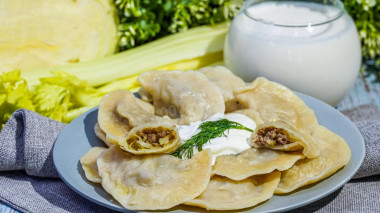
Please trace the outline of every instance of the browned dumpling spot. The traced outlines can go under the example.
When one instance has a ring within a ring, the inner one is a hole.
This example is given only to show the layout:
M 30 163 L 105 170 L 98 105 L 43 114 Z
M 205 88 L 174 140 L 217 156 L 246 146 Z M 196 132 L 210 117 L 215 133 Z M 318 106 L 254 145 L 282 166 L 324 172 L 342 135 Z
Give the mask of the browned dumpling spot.
M 180 71 L 149 71 L 141 74 L 138 79 L 145 91 L 147 91 L 152 97 L 156 115 L 165 116 L 165 115 L 171 118 L 178 118 L 178 124 L 188 125 L 193 122 L 203 120 L 217 113 L 224 113 L 225 109 L 223 96 L 217 87 L 208 80 L 204 74 L 194 71 L 188 71 L 184 72 Z
M 172 153 L 178 148 L 180 144 L 180 140 L 177 128 L 173 125 L 167 124 L 159 124 L 154 123 L 150 124 L 148 123 L 136 127 L 131 130 L 126 137 L 125 140 L 119 142 L 120 148 L 131 153 L 141 155 L 141 154 L 166 153 Z
M 235 75 L 229 70 L 226 67 L 222 66 L 217 66 L 213 67 L 204 67 L 200 69 L 199 68 L 199 72 L 203 73 L 213 84 L 217 86 L 222 93 L 224 99 L 226 110 L 225 108 L 225 112 L 231 112 L 240 109 L 241 107 L 235 97 L 233 93 L 233 90 L 238 87 L 241 87 L 246 85 L 244 81 L 240 78 Z
M 80 160 L 80 162 L 85 173 L 86 178 L 90 181 L 93 182 L 97 183 L 101 183 L 101 178 L 98 173 L 97 160 L 98 156 L 107 148 L 101 147 L 92 147 Z
M 252 134 L 250 139 L 251 145 L 256 148 L 267 148 L 276 150 L 289 151 L 293 151 L 302 149 L 303 154 L 308 158 L 314 158 L 318 156 L 320 152 L 320 148 L 313 138 L 308 134 L 303 134 L 298 131 L 287 123 L 280 121 L 274 122 L 269 122 L 258 125 L 255 130 Z
M 226 155 L 217 157 L 215 164 L 211 173 L 227 177 L 234 180 L 242 180 L 251 176 L 271 173 L 275 170 L 281 171 L 289 169 L 297 161 L 304 158 L 303 154 L 299 152 L 294 152 L 286 153 L 281 151 L 266 149 L 258 149 L 252 148 L 248 149 L 237 155 Z
M 243 107 L 252 109 L 258 112 L 261 118 L 264 122 L 270 122 L 280 120 L 289 124 L 302 133 L 307 134 L 311 134 L 313 130 L 318 124 L 316 117 L 312 109 L 311 109 L 293 92 L 284 86 L 274 82 L 269 81 L 264 78 L 260 77 L 247 86 L 234 89 L 235 96 Z
M 248 178 L 240 181 L 236 181 L 220 176 L 213 176 L 205 191 L 201 195 L 195 199 L 185 202 L 186 205 L 199 206 L 207 209 L 208 210 L 230 210 L 241 209 L 251 207 L 269 199 L 273 196 L 273 193 L 279 182 L 280 178 L 280 171 L 275 171 L 269 174 L 254 176 Z
M 212 158 L 210 150 L 206 149 L 198 153 L 192 159 L 182 160 L 170 155 L 165 154 L 149 155 L 133 155 L 122 151 L 119 147 L 114 145 L 102 153 L 97 162 L 99 173 L 102 180 L 102 187 L 110 194 L 124 207 L 130 210 L 151 210 L 168 209 L 199 196 L 206 188 L 209 182 L 211 170 L 211 162 Z
M 322 126 L 318 126 L 312 135 L 320 146 L 321 148 L 321 153 L 317 158 L 311 159 L 304 159 L 296 162 L 295 165 L 288 170 L 282 172 L 281 180 L 275 192 L 277 194 L 289 193 L 301 187 L 318 181 L 326 178 L 348 163 L 351 157 L 351 151 L 344 139 Z

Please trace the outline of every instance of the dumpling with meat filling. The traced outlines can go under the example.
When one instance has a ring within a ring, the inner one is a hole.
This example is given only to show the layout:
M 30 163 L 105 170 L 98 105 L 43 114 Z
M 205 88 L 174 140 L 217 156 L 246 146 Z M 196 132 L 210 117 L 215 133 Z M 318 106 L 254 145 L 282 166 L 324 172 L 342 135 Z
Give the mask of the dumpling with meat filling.
M 148 123 L 133 128 L 127 135 L 125 139 L 119 142 L 120 147 L 124 150 L 137 155 L 142 154 L 170 153 L 174 152 L 178 148 L 180 144 L 180 140 L 179 135 L 177 128 L 173 125 L 168 124 L 152 123 Z
M 97 127 L 95 126 L 95 132 L 97 132 L 101 139 L 103 138 L 100 130 L 104 131 L 106 143 L 118 144 L 118 141 L 123 140 L 127 134 L 133 127 L 149 122 L 162 122 L 169 123 L 174 122 L 169 118 L 164 118 L 153 114 L 153 108 L 151 108 L 150 104 L 137 99 L 130 91 L 126 90 L 116 90 L 105 95 L 101 100 L 99 105 L 98 116 L 98 124 L 100 129 L 96 129 Z
M 276 150 L 289 151 L 293 151 L 302 149 L 303 154 L 308 158 L 314 158 L 318 156 L 320 152 L 320 148 L 314 140 L 309 134 L 303 134 L 298 131 L 288 124 L 284 122 L 280 121 L 275 121 L 261 124 L 257 126 L 255 130 L 252 134 L 250 139 L 251 145 L 256 148 L 267 148 Z
M 92 147 L 80 160 L 80 162 L 85 173 L 86 178 L 90 181 L 93 182 L 97 183 L 101 183 L 101 179 L 98 172 L 97 161 L 98 156 L 105 150 L 107 149 L 103 147 Z
M 321 148 L 321 154 L 317 158 L 311 159 L 305 159 L 297 161 L 294 166 L 287 170 L 282 172 L 280 182 L 275 192 L 277 194 L 289 193 L 301 187 L 318 181 L 328 177 L 347 164 L 351 157 L 351 151 L 344 139 L 322 126 L 318 126 L 312 135 Z
M 318 124 L 317 119 L 312 109 L 311 109 L 293 92 L 284 86 L 261 77 L 259 77 L 247 86 L 236 88 L 234 91 L 235 96 L 243 107 L 252 109 L 258 112 L 261 118 L 264 122 L 272 122 L 278 120 L 284 121 L 302 133 L 307 134 L 311 134 L 313 130 Z
M 254 206 L 271 198 L 280 180 L 280 171 L 275 171 L 271 173 L 264 175 L 252 176 L 240 181 L 236 181 L 216 175 L 212 177 L 205 191 L 198 197 L 184 203 L 187 205 L 197 206 L 205 208 L 208 210 L 232 210 L 241 209 Z
M 225 112 L 231 112 L 237 110 L 241 107 L 239 103 L 236 99 L 233 93 L 233 90 L 238 87 L 241 87 L 246 85 L 244 81 L 240 78 L 236 76 L 229 70 L 226 67 L 222 66 L 216 66 L 214 67 L 205 67 L 198 70 L 198 71 L 202 73 L 214 84 L 219 88 L 223 95 L 226 109 L 225 108 Z
M 268 149 L 257 149 L 253 148 L 245 150 L 237 155 L 231 155 L 217 156 L 215 164 L 211 173 L 229 178 L 233 180 L 242 180 L 251 176 L 271 173 L 275 170 L 281 171 L 286 170 L 293 166 L 298 159 L 303 159 L 304 157 L 302 153 L 298 152 L 287 153 L 280 151 Z
M 203 120 L 217 113 L 224 113 L 225 110 L 224 101 L 222 94 L 217 87 L 208 80 L 204 74 L 196 71 L 188 71 L 184 72 L 180 71 L 150 71 L 140 75 L 138 79 L 142 86 L 152 97 L 156 115 L 164 116 L 166 115 L 172 118 L 178 118 L 178 124 L 188 125 L 193 122 Z
M 133 155 L 122 151 L 118 146 L 114 145 L 102 153 L 97 162 L 99 173 L 102 180 L 102 187 L 110 194 L 124 207 L 130 210 L 151 210 L 168 209 L 199 196 L 206 188 L 210 179 L 212 157 L 209 148 L 198 153 L 192 159 L 182 160 L 170 155 L 165 154 L 157 155 Z

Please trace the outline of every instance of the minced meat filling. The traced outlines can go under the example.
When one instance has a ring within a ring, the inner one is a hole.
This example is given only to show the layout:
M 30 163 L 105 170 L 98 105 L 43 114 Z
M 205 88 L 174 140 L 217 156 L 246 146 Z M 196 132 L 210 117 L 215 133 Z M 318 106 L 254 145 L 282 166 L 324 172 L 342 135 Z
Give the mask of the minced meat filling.
M 289 139 L 286 134 L 281 133 L 279 129 L 273 127 L 271 128 L 266 128 L 258 130 L 257 135 L 254 142 L 255 143 L 259 146 L 262 147 L 272 146 L 279 145 L 283 145 L 291 143 Z
M 169 135 L 169 140 L 173 140 L 175 137 L 175 132 L 170 130 L 160 129 L 156 129 L 148 128 L 136 132 L 136 135 L 140 137 L 146 142 L 151 144 L 154 146 L 158 147 L 162 147 L 163 145 L 160 144 L 160 139 L 163 138 L 168 137 Z

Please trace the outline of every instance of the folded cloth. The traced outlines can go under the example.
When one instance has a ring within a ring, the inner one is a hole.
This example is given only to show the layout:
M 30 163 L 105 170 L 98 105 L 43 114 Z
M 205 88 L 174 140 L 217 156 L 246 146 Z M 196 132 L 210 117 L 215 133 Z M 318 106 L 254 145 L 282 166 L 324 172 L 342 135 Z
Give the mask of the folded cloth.
M 22 212 L 82 212 L 80 213 L 113 212 L 104 207 L 98 205 L 84 198 L 69 188 L 64 182 L 60 180 L 57 172 L 54 166 L 52 156 L 52 149 L 55 141 L 60 132 L 66 125 L 50 119 L 28 110 L 21 109 L 15 112 L 7 122 L 0 134 L 0 200 L 10 206 Z
M 366 154 L 363 162 L 361 166 L 353 178 L 358 178 L 365 177 L 373 175 L 380 175 L 380 109 L 375 105 L 370 105 L 364 105 L 350 110 L 346 110 L 342 112 L 344 114 L 352 120 L 357 127 L 361 133 L 365 142 Z
M 56 138 L 65 125 L 27 110 L 17 110 L 8 121 L 0 133 L 0 200 L 14 208 L 24 212 L 111 212 L 111 211 L 83 198 L 68 187 L 59 179 L 52 161 L 52 148 Z M 294 212 L 375 212 L 380 209 L 379 197 L 380 193 L 380 111 L 375 105 L 370 105 L 343 112 L 353 120 L 362 134 L 366 144 L 366 155 L 363 163 L 353 180 L 336 192 L 314 203 L 293 211 Z
M 65 126 L 65 124 L 49 119 L 31 111 L 25 110 L 18 110 L 10 118 L 3 129 L 0 133 L 0 171 L 15 170 L 25 170 L 28 175 L 44 177 L 59 177 L 53 163 L 52 154 L 52 149 L 56 138 L 60 132 Z

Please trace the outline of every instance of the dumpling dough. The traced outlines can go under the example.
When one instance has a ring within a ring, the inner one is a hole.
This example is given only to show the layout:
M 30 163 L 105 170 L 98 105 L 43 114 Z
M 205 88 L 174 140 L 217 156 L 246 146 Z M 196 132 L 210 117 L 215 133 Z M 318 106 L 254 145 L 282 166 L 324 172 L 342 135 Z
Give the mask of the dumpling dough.
M 256 111 L 252 109 L 240 109 L 242 110 L 237 110 L 232 112 L 232 113 L 236 113 L 245 115 L 255 121 L 256 125 L 259 125 L 265 122 L 261 119 L 261 118 L 259 113 Z
M 108 142 L 107 143 L 106 137 L 106 133 L 100 128 L 99 123 L 96 123 L 94 127 L 95 135 L 101 140 L 109 147 L 113 145 L 112 143 Z
M 213 176 L 210 181 L 206 190 L 197 198 L 185 203 L 187 205 L 197 206 L 205 208 L 208 210 L 228 210 L 241 209 L 254 206 L 262 202 L 267 200 L 273 196 L 274 191 L 277 186 L 280 179 L 280 171 L 275 171 L 269 174 L 254 176 L 248 178 L 240 181 L 236 181 L 220 176 Z
M 278 120 L 284 121 L 302 133 L 307 134 L 311 134 L 313 130 L 318 124 L 317 119 L 312 109 L 311 109 L 293 92 L 284 86 L 274 82 L 269 81 L 264 78 L 260 77 L 247 86 L 238 88 L 233 91 L 236 97 L 244 108 L 249 108 L 257 111 L 264 122 L 272 122 Z
M 314 140 L 309 134 L 303 134 L 298 131 L 286 123 L 281 121 L 276 121 L 274 122 L 269 122 L 258 125 L 255 130 L 252 134 L 250 139 L 251 145 L 256 148 L 267 148 L 276 150 L 289 151 L 293 151 L 302 149 L 303 154 L 308 158 L 314 158 L 318 156 L 320 152 L 320 148 Z
M 116 110 L 119 115 L 127 119 L 129 123 L 130 127 L 134 127 L 147 123 L 176 123 L 173 121 L 167 116 L 163 117 L 155 115 L 152 113 L 144 109 L 138 102 L 134 95 L 128 91 L 128 97 L 125 101 L 118 103 Z M 142 102 L 148 104 L 150 103 Z
M 126 101 L 126 97 L 129 93 L 124 90 L 116 90 L 105 95 L 101 100 L 99 105 L 98 116 L 98 124 L 100 129 L 104 132 L 105 136 L 106 142 L 113 144 L 117 144 L 117 141 L 121 138 L 125 137 L 131 128 L 129 124 L 127 119 L 119 115 L 116 110 L 119 102 Z M 100 131 L 99 130 L 97 135 L 101 136 Z M 102 139 L 102 137 L 99 138 Z
M 248 149 L 237 155 L 226 155 L 217 157 L 215 165 L 213 167 L 212 173 L 218 175 L 227 177 L 234 180 L 242 180 L 248 177 L 255 175 L 267 174 L 277 170 L 281 171 L 286 170 L 293 166 L 296 161 L 304 158 L 303 154 L 299 152 L 286 153 L 281 151 L 266 149 L 258 149 L 252 148 Z
M 318 126 L 312 136 L 314 137 L 321 148 L 321 153 L 317 158 L 311 159 L 304 159 L 295 163 L 295 165 L 288 170 L 282 172 L 280 182 L 275 192 L 277 194 L 287 193 L 295 190 L 301 187 L 318 181 L 328 177 L 334 173 L 339 169 L 348 163 L 351 157 L 351 151 L 344 139 L 322 126 Z
M 137 99 L 130 91 L 126 90 L 116 90 L 105 95 L 101 100 L 99 105 L 98 116 L 98 124 L 100 128 L 105 134 L 106 143 L 117 144 L 126 137 L 128 133 L 133 127 L 150 122 L 173 123 L 170 118 L 166 118 L 154 115 L 150 104 Z M 102 139 L 102 135 L 100 131 L 95 127 L 95 132 L 98 132 L 99 138 Z
M 152 96 L 156 114 L 162 116 L 166 115 L 172 118 L 179 118 L 178 124 L 188 125 L 193 122 L 203 120 L 217 113 L 224 113 L 225 110 L 224 101 L 222 94 L 217 87 L 208 80 L 202 73 L 194 71 L 188 71 L 184 72 L 180 71 L 149 71 L 141 74 L 138 79 L 144 89 Z
M 185 160 L 181 160 L 173 156 L 164 154 L 162 155 L 135 155 L 124 153 L 119 147 L 114 145 L 102 153 L 97 162 L 103 188 L 110 194 L 124 207 L 130 210 L 150 210 L 167 209 L 199 196 L 206 188 L 210 178 L 212 157 L 209 148 L 196 154 L 193 158 Z
M 98 156 L 107 148 L 101 147 L 92 147 L 80 160 L 80 161 L 86 177 L 89 181 L 97 183 L 101 183 L 101 178 L 98 173 L 97 160 Z
M 230 70 L 223 66 L 217 66 L 213 67 L 205 67 L 198 70 L 198 71 L 202 73 L 214 84 L 219 88 L 223 95 L 226 109 L 225 108 L 225 112 L 231 112 L 237 110 L 241 107 L 239 103 L 236 99 L 233 93 L 233 90 L 238 87 L 241 87 L 246 85 L 244 81 L 238 77 L 233 74 Z
M 154 106 L 151 103 L 138 98 L 135 98 L 135 101 L 136 99 L 138 105 L 144 110 L 151 114 L 155 114 L 154 110 Z

